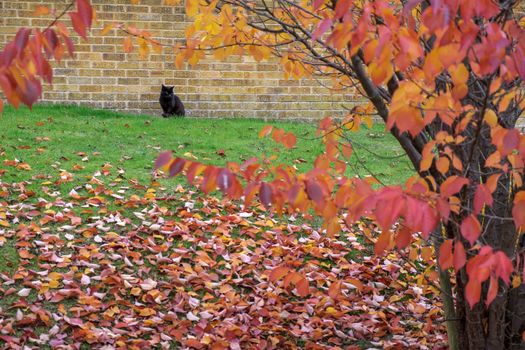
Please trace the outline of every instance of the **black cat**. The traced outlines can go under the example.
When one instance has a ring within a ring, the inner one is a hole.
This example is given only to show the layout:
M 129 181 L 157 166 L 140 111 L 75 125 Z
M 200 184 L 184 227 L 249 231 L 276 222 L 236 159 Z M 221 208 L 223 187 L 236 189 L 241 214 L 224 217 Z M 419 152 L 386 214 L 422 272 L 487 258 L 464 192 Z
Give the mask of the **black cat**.
M 174 87 L 167 87 L 163 83 L 160 96 L 159 101 L 164 113 L 161 115 L 166 118 L 167 117 L 175 115 L 178 116 L 185 116 L 185 111 L 184 106 L 182 102 L 179 97 L 174 94 Z

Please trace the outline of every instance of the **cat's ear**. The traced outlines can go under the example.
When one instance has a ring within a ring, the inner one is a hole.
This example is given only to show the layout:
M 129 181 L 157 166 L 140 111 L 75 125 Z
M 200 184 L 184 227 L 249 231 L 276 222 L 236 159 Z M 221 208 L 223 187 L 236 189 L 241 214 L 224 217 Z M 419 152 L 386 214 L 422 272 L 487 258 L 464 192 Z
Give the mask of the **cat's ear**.
M 162 85 L 162 89 L 165 89 L 166 87 L 163 83 Z
M 174 86 L 170 87 L 168 87 L 168 90 L 171 92 L 175 91 L 174 90 Z

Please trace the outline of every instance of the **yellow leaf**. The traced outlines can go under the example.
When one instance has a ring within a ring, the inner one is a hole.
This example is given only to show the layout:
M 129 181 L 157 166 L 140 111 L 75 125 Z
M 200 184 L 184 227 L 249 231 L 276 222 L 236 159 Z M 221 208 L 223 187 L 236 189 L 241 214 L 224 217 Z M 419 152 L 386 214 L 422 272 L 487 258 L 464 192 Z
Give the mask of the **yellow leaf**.
M 162 46 L 159 44 L 155 42 L 153 42 L 152 45 L 153 51 L 158 54 L 162 54 Z
M 60 283 L 58 280 L 51 280 L 48 285 L 49 287 L 50 288 L 55 289 L 59 287 Z
M 50 273 L 49 273 L 47 277 L 51 280 L 58 280 L 62 279 L 62 274 L 61 274 L 57 272 L 52 272 Z
M 495 112 L 491 109 L 487 109 L 484 116 L 484 120 L 489 126 L 494 127 L 498 124 L 498 118 Z
M 518 275 L 514 275 L 512 282 L 512 288 L 516 288 L 520 286 L 521 284 L 521 277 Z
M 150 316 L 156 314 L 156 311 L 150 308 L 145 308 L 140 311 L 140 316 Z
M 194 17 L 198 12 L 198 6 L 199 0 L 186 0 L 186 12 L 187 16 L 192 17 Z
M 140 37 L 136 39 L 139 46 L 139 56 L 143 59 L 145 59 L 149 54 L 149 46 L 148 41 L 143 38 Z
M 113 23 L 105 26 L 101 31 L 99 35 L 101 36 L 105 36 L 106 35 L 112 30 L 117 27 L 117 25 Z
M 449 67 L 449 72 L 451 75 L 454 85 L 460 85 L 465 84 L 468 80 L 469 74 L 467 69 L 463 63 L 461 63 L 461 64 Z
M 333 307 L 329 306 L 331 307 L 329 307 L 326 309 L 326 313 L 331 314 L 332 314 L 332 315 L 337 313 L 337 310 Z

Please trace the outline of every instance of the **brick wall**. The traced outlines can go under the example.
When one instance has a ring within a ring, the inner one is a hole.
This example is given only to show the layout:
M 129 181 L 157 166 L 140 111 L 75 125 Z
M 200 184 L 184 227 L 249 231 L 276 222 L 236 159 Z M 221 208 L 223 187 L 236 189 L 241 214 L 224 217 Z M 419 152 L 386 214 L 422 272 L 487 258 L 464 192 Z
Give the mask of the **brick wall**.
M 163 54 L 151 54 L 148 60 L 141 60 L 136 53 L 127 54 L 123 52 L 122 43 L 123 37 L 115 31 L 104 37 L 99 36 L 100 30 L 108 23 L 125 22 L 150 31 L 164 44 L 173 44 L 176 38 L 183 38 L 186 18 L 182 7 L 162 6 L 163 0 L 141 0 L 139 5 L 131 5 L 131 0 L 91 0 L 97 11 L 98 20 L 87 44 L 75 37 L 77 55 L 75 60 L 66 60 L 56 65 L 54 85 L 45 89 L 44 101 L 62 103 L 85 104 L 97 107 L 161 115 L 158 100 L 161 84 L 174 85 L 176 92 L 184 102 L 188 113 L 194 116 L 217 117 L 298 118 L 303 119 L 322 118 L 329 114 L 341 114 L 343 101 L 348 108 L 358 97 L 352 92 L 334 94 L 314 80 L 285 80 L 277 62 L 256 63 L 253 59 L 234 57 L 223 63 L 209 58 L 195 67 L 186 66 L 180 70 L 175 68 L 170 48 L 165 48 Z M 32 14 L 37 5 L 45 5 L 60 12 L 70 0 L 0 0 L 0 48 L 21 26 L 32 27 L 45 27 L 49 22 L 49 18 L 34 18 Z

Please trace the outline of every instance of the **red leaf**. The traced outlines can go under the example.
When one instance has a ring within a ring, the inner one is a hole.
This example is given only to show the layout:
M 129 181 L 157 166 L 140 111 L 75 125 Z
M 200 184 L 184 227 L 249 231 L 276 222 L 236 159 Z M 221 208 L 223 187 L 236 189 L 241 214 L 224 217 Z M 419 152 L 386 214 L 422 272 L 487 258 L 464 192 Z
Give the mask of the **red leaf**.
M 187 171 L 186 176 L 187 180 L 190 184 L 194 182 L 195 177 L 199 175 L 202 171 L 206 169 L 206 168 L 207 167 L 202 164 L 194 162 L 192 162 L 188 168 Z
M 325 2 L 327 0 L 314 0 L 313 5 L 313 9 L 316 10 L 320 8 Z
M 186 161 L 185 160 L 178 157 L 170 164 L 169 171 L 169 176 L 172 177 L 173 177 L 180 173 L 183 169 L 186 163 Z
M 271 206 L 273 198 L 273 190 L 270 184 L 266 183 L 267 182 L 262 182 L 260 186 L 259 193 L 259 197 L 262 204 L 267 208 Z
M 503 139 L 503 144 L 502 155 L 506 156 L 507 155 L 509 154 L 514 150 L 518 148 L 520 139 L 520 132 L 516 129 L 510 129 L 505 135 Z
M 396 245 L 399 249 L 403 249 L 409 245 L 412 239 L 412 232 L 409 228 L 405 227 L 402 227 L 397 233 L 396 240 L 395 238 Z
M 321 187 L 316 181 L 312 180 L 307 180 L 306 183 L 306 191 L 310 199 L 319 204 L 320 202 L 324 200 L 324 195 L 323 191 Z
M 335 13 L 334 17 L 335 19 L 339 19 L 343 17 L 348 11 L 351 5 L 352 5 L 352 1 L 350 0 L 338 0 L 335 9 Z
M 498 282 L 496 277 L 492 276 L 491 275 L 490 280 L 489 287 L 487 295 L 486 304 L 487 307 L 491 304 L 494 299 L 496 298 L 498 290 Z
M 42 87 L 40 81 L 33 78 L 33 79 L 24 81 L 26 84 L 25 89 L 20 97 L 20 100 L 31 109 L 32 105 L 36 102 L 41 95 L 42 91 Z
M 90 0 L 77 0 L 77 11 L 81 18 L 83 23 L 87 28 L 91 28 L 92 24 L 93 16 L 93 10 L 90 4 Z
M 25 28 L 20 28 L 17 33 L 14 40 L 16 48 L 17 48 L 17 52 L 20 53 L 24 50 L 27 45 L 28 40 L 31 32 L 31 29 Z
M 494 260 L 493 265 L 495 270 L 496 276 L 500 278 L 508 285 L 510 284 L 510 277 L 514 269 L 512 262 L 506 254 L 501 251 L 497 251 L 493 256 Z
M 377 202 L 376 207 L 374 212 L 378 223 L 383 230 L 389 230 L 394 222 L 399 218 L 405 205 L 402 190 L 398 187 L 388 187 L 383 189 L 378 193 L 377 198 Z M 410 226 L 411 223 L 407 224 Z
M 316 29 L 312 34 L 312 38 L 314 41 L 321 37 L 327 30 L 331 28 L 332 23 L 332 19 L 328 18 L 324 18 L 326 19 L 321 20 L 318 25 Z
M 481 233 L 481 226 L 477 218 L 472 213 L 462 221 L 461 226 L 461 232 L 464 238 L 473 246 Z
M 477 188 L 475 193 L 474 200 L 474 214 L 479 214 L 481 211 L 484 205 L 492 206 L 493 202 L 493 198 L 491 193 L 485 184 L 480 184 Z
M 158 169 L 166 165 L 171 161 L 172 157 L 172 152 L 170 151 L 166 151 L 160 153 L 155 162 L 154 168 L 157 169 Z
M 80 36 L 86 40 L 87 40 L 87 30 L 81 15 L 77 12 L 72 12 L 68 14 L 71 18 L 72 24 L 74 29 Z
M 224 168 L 219 172 L 219 173 L 217 177 L 217 183 L 220 190 L 224 193 L 225 193 L 229 190 L 233 183 L 233 176 L 234 176 L 228 169 Z
M 454 245 L 454 249 L 453 264 L 455 271 L 456 272 L 460 270 L 466 263 L 466 254 L 465 249 L 461 241 L 456 241 Z
M 465 289 L 465 295 L 471 309 L 473 308 L 475 304 L 479 302 L 481 293 L 481 284 L 477 280 L 469 279 Z
M 442 270 L 446 270 L 453 266 L 453 260 L 452 247 L 453 241 L 450 239 L 446 239 L 440 247 L 439 252 L 439 265 Z

